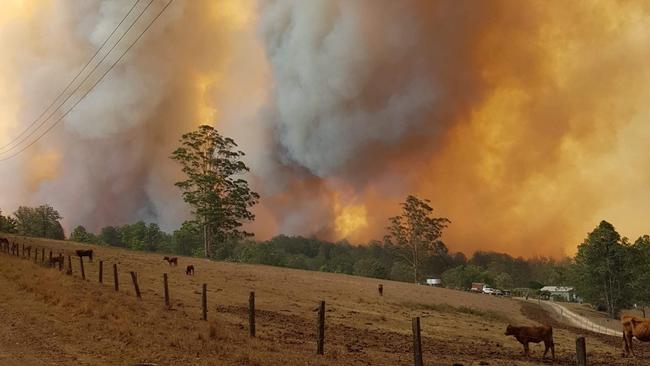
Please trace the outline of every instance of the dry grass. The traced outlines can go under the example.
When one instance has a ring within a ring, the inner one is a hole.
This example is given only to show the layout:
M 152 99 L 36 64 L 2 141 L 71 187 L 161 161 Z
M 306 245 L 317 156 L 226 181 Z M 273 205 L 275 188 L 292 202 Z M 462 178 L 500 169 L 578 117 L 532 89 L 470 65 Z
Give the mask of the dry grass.
M 493 365 L 536 365 L 542 352 L 540 346 L 532 346 L 534 358 L 528 361 L 521 355 L 521 347 L 514 339 L 505 337 L 503 331 L 507 323 L 532 323 L 522 315 L 520 303 L 513 300 L 465 292 L 343 275 L 210 261 L 194 258 L 179 257 L 179 267 L 169 267 L 161 255 L 136 252 L 114 248 L 95 246 L 96 258 L 94 263 L 85 262 L 87 281 L 79 279 L 79 260 L 73 260 L 73 276 L 67 276 L 55 269 L 45 268 L 31 261 L 0 255 L 0 289 L 4 297 L 0 305 L 0 321 L 8 325 L 0 331 L 0 344 L 16 344 L 3 350 L 7 356 L 0 355 L 0 364 L 14 366 L 6 360 L 18 360 L 20 365 L 133 365 L 139 362 L 151 362 L 164 365 L 408 365 L 412 363 L 410 319 L 414 316 L 422 316 L 423 346 L 427 365 L 450 365 L 455 362 L 470 365 L 483 361 Z M 315 357 L 315 308 L 321 299 L 327 302 L 326 356 Z M 557 329 L 558 365 L 573 364 L 574 332 Z M 598 359 L 610 360 L 621 351 L 610 344 L 589 340 L 592 364 L 598 364 Z M 23 242 L 65 253 L 87 246 L 74 243 L 18 238 L 19 243 Z M 257 338 L 248 339 L 247 308 L 249 291 L 256 291 Z M 201 320 L 201 286 L 205 282 L 208 287 L 208 322 Z M 163 299 L 162 273 L 168 273 L 172 309 L 166 309 Z M 128 271 L 137 271 L 143 300 L 135 299 Z M 112 264 L 118 263 L 120 292 L 113 291 Z M 104 284 L 98 284 L 98 260 L 104 260 Z M 196 276 L 185 276 L 183 267 L 189 263 L 196 267 Z M 384 296 L 380 298 L 376 289 L 379 282 L 384 284 Z

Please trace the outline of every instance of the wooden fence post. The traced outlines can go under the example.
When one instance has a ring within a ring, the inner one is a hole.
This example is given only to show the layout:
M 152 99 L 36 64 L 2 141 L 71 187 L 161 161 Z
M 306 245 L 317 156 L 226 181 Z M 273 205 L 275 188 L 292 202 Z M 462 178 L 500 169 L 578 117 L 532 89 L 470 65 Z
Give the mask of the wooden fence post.
M 101 259 L 99 262 L 99 283 L 103 283 L 103 262 Z
M 81 256 L 79 256 L 80 262 L 80 269 L 83 281 L 84 280 L 86 279 L 85 274 L 83 259 L 83 257 Z
M 136 294 L 137 297 L 141 299 L 141 295 L 139 287 L 137 281 L 137 276 L 136 272 L 131 271 L 130 273 L 134 287 Z
M 251 291 L 249 295 L 249 336 L 251 337 L 255 337 L 256 328 L 255 327 L 255 292 Z
M 321 301 L 318 309 L 317 328 L 317 355 L 323 355 L 324 353 L 325 325 L 325 301 Z
M 44 263 L 45 259 L 45 248 L 42 248 L 42 255 L 41 259 L 42 258 L 41 262 Z
M 59 260 L 58 262 L 59 266 L 59 270 L 62 271 L 63 269 L 63 258 L 64 258 L 62 254 L 60 252 L 59 255 Z
M 412 319 L 413 342 L 414 362 L 414 366 L 422 366 L 423 364 L 422 351 L 421 344 L 420 317 L 416 317 Z
M 68 268 L 66 272 L 67 275 L 71 275 L 72 274 L 72 270 L 71 257 L 70 255 L 66 256 L 68 257 Z
M 164 296 L 165 306 L 168 308 L 170 308 L 170 302 L 168 286 L 168 277 L 167 273 L 165 273 L 163 274 L 164 292 Z
M 207 320 L 207 284 L 204 283 L 202 286 L 202 320 Z
M 583 336 L 578 336 L 576 339 L 576 348 L 577 366 L 586 366 L 587 364 L 586 353 L 586 348 L 585 337 Z
M 114 287 L 115 291 L 119 291 L 119 284 L 118 275 L 117 264 L 113 264 L 114 282 Z
M 25 255 L 25 244 L 22 244 L 22 257 L 26 256 Z
M 49 261 L 50 261 L 49 263 L 50 267 L 53 267 L 52 259 L 53 259 L 52 255 L 52 251 L 50 249 L 49 254 Z
M 38 250 L 39 249 L 35 248 L 35 263 L 39 262 L 38 261 Z

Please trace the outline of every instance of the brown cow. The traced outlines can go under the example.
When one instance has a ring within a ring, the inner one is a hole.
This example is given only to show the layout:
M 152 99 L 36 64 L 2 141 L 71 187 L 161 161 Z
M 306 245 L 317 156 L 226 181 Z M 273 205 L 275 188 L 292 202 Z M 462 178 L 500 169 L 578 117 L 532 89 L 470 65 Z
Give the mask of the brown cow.
M 162 259 L 165 260 L 169 263 L 170 266 L 176 266 L 178 265 L 178 261 L 177 257 L 168 257 L 166 256 Z
M 628 315 L 623 315 L 621 318 L 621 322 L 623 329 L 623 335 L 625 346 L 625 356 L 628 356 L 631 352 L 634 357 L 634 352 L 632 348 L 632 340 L 635 336 L 639 341 L 646 342 L 650 342 L 650 319 L 644 318 L 640 318 Z
M 188 265 L 186 268 L 186 275 L 194 275 L 194 266 L 192 265 Z
M 543 358 L 545 358 L 549 348 L 551 349 L 553 361 L 555 359 L 552 327 L 546 325 L 540 326 L 516 326 L 508 325 L 505 334 L 507 336 L 513 335 L 523 346 L 525 355 L 529 357 L 529 342 L 537 343 L 544 342 L 545 348 Z

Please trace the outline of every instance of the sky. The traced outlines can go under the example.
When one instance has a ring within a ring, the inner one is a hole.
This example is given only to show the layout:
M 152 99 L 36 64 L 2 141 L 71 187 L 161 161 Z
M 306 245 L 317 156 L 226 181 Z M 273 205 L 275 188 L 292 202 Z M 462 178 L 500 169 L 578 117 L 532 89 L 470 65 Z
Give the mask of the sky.
M 622 235 L 633 238 L 650 232 L 645 218 L 650 204 L 650 107 L 647 101 L 650 96 L 650 5 L 644 2 L 622 1 L 565 2 L 471 1 L 310 0 L 306 1 L 175 0 L 95 88 L 90 88 L 166 4 L 167 0 L 124 0 L 107 2 L 79 0 L 6 0 L 0 18 L 0 177 L 0 209 L 9 214 L 20 205 L 51 204 L 62 213 L 66 230 L 81 224 L 92 230 L 142 220 L 158 223 L 171 232 L 190 216 L 174 183 L 182 178 L 179 165 L 169 158 L 182 134 L 207 123 L 237 141 L 251 170 L 247 178 L 262 198 L 254 209 L 257 219 L 247 227 L 263 240 L 278 234 L 306 235 L 361 244 L 383 237 L 389 217 L 399 213 L 399 204 L 410 194 L 431 200 L 435 215 L 452 220 L 443 238 L 452 251 L 496 250 L 523 257 L 572 255 L 581 241 L 602 219 L 612 222 Z M 117 27 L 105 45 L 69 90 L 63 90 Z

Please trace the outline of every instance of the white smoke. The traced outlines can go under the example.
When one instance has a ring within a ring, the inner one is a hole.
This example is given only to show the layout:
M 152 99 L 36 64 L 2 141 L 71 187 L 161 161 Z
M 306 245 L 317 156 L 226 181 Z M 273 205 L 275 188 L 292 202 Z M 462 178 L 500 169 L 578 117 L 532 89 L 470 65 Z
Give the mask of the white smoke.
M 423 68 L 423 60 L 416 53 L 418 44 L 428 35 L 418 33 L 418 22 L 411 8 L 396 3 L 382 2 L 380 7 L 369 1 L 279 1 L 264 7 L 260 28 L 274 76 L 274 120 L 279 140 L 289 159 L 305 167 L 318 176 L 327 176 L 373 144 L 388 145 L 399 142 L 430 110 L 436 101 L 435 87 Z M 381 20 L 389 14 L 393 16 L 387 24 Z

